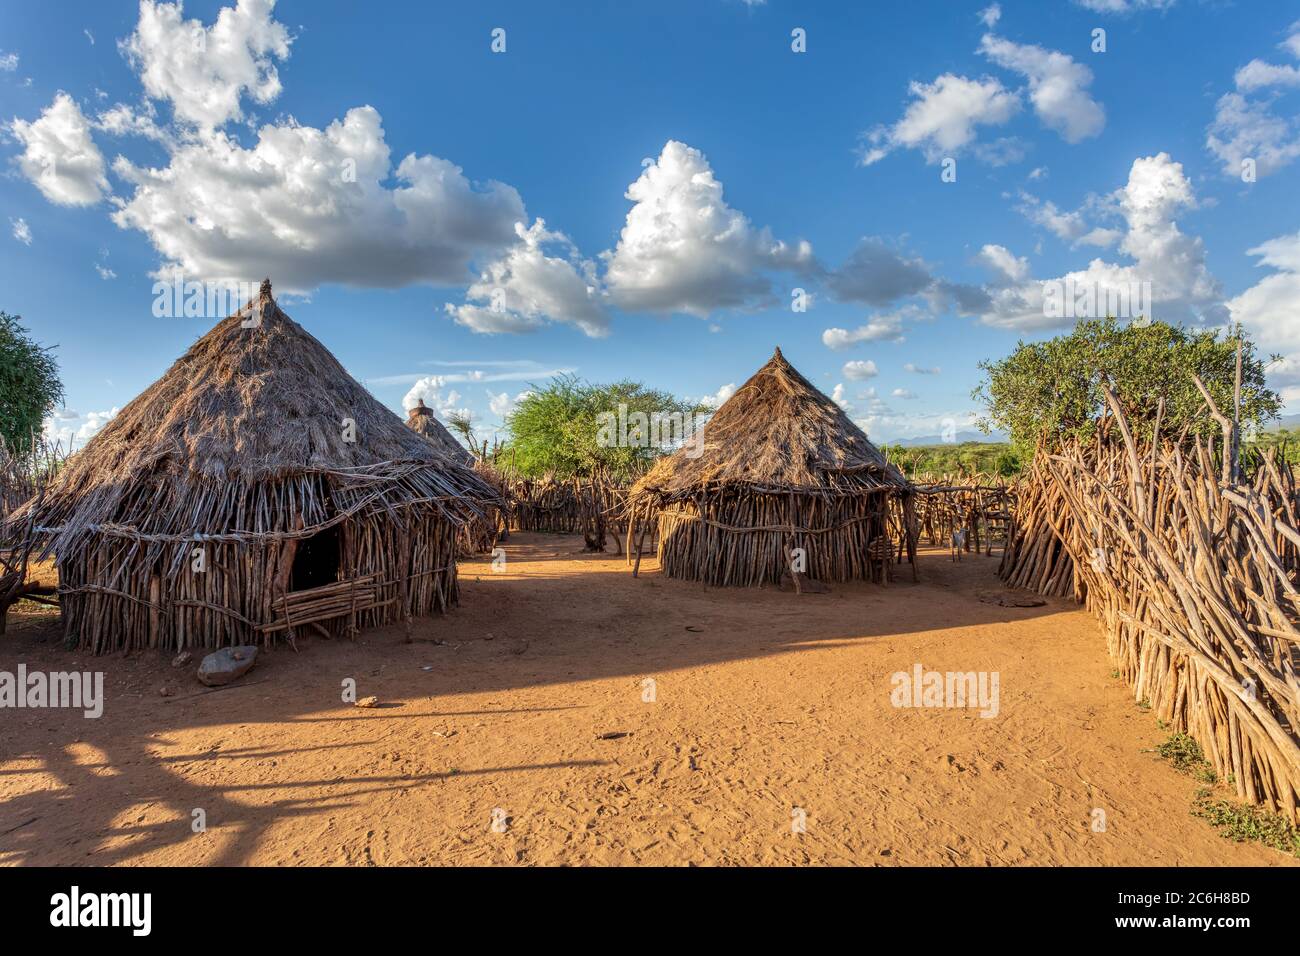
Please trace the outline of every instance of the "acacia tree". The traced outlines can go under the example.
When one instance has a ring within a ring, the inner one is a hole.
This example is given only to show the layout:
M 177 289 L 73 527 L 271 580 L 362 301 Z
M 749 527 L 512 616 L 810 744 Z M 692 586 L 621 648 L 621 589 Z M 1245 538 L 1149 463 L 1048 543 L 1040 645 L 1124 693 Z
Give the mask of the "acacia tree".
M 984 404 L 986 413 L 979 423 L 982 429 L 1002 428 L 1021 448 L 1032 448 L 1041 435 L 1053 443 L 1075 437 L 1086 439 L 1093 434 L 1104 405 L 1103 384 L 1111 386 L 1138 436 L 1150 436 L 1160 399 L 1165 400 L 1162 434 L 1210 434 L 1218 431 L 1192 378 L 1198 375 L 1222 412 L 1232 416 L 1238 342 L 1242 350 L 1241 423 L 1248 428 L 1276 417 L 1282 405 L 1279 396 L 1265 385 L 1265 364 L 1239 327 L 1223 335 L 1215 330 L 1189 329 L 1161 322 L 1121 324 L 1112 318 L 1080 321 L 1069 334 L 1034 343 L 1020 342 L 1007 358 L 979 363 L 986 379 L 971 393 Z
M 572 375 L 556 377 L 543 386 L 532 386 L 505 421 L 507 439 L 501 454 L 523 474 L 537 476 L 551 472 L 561 477 L 588 476 L 601 472 L 623 479 L 635 476 L 665 449 L 634 440 L 610 442 L 602 427 L 610 415 L 634 418 L 638 412 L 648 417 L 672 415 L 691 416 L 703 412 L 704 408 L 638 382 L 622 381 L 606 385 L 590 384 Z
M 51 350 L 36 343 L 20 323 L 22 317 L 0 311 L 0 436 L 9 452 L 16 457 L 27 456 L 33 449 L 33 437 L 41 434 L 44 418 L 64 400 L 64 391 L 58 375 L 58 367 Z

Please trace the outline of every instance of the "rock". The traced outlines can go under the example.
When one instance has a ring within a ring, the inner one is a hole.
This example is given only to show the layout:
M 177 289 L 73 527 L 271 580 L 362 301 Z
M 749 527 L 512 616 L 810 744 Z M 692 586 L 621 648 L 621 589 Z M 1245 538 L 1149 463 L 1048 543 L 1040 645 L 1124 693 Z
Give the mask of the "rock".
M 819 580 L 811 578 L 802 572 L 794 572 L 798 580 L 800 593 L 811 594 L 830 593 L 830 587 Z M 794 591 L 794 579 L 788 570 L 782 574 L 779 584 L 780 591 Z
M 258 651 L 256 646 L 246 646 L 226 647 L 204 657 L 198 668 L 197 677 L 206 686 L 221 686 L 231 683 L 246 674 L 254 665 Z
M 170 685 L 164 685 L 159 688 L 159 695 L 166 698 L 174 696 L 176 690 Z
M 360 699 L 355 702 L 354 706 L 362 708 L 373 708 L 378 707 L 379 703 L 377 696 L 370 696 Z
M 192 662 L 194 656 L 188 651 L 182 651 L 173 658 L 171 665 L 174 668 L 180 668 L 186 666 Z

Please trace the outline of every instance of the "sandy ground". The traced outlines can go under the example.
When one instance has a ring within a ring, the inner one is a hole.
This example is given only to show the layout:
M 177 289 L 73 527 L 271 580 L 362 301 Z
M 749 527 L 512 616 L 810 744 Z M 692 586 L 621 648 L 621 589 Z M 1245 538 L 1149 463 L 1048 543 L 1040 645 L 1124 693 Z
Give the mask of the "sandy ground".
M 310 639 L 267 653 L 242 684 L 212 693 L 155 654 L 95 659 L 57 649 L 58 630 L 48 616 L 16 612 L 0 645 L 0 669 L 103 669 L 107 703 L 98 721 L 64 710 L 0 710 L 0 864 L 662 864 L 1049 865 L 1295 864 L 1294 859 L 1262 847 L 1229 843 L 1188 813 L 1195 784 L 1148 753 L 1165 735 L 1111 675 L 1100 633 L 1087 613 L 1062 601 L 1035 608 L 1003 607 L 978 601 L 978 593 L 998 590 L 995 559 L 923 554 L 920 584 L 840 586 L 826 596 L 708 589 L 662 578 L 652 558 L 633 581 L 619 556 L 580 555 L 580 538 L 516 534 L 501 574 L 482 559 L 462 565 L 462 606 L 446 617 L 417 622 L 416 643 L 404 644 L 400 627 L 365 633 L 356 643 Z M 985 719 L 970 709 L 901 709 L 890 705 L 891 675 L 920 663 L 928 670 L 999 672 L 999 714 Z M 341 703 L 345 677 L 382 706 L 363 710 Z M 1091 828 L 1095 808 L 1106 812 L 1105 832 Z M 206 817 L 206 831 L 193 832 L 196 809 Z

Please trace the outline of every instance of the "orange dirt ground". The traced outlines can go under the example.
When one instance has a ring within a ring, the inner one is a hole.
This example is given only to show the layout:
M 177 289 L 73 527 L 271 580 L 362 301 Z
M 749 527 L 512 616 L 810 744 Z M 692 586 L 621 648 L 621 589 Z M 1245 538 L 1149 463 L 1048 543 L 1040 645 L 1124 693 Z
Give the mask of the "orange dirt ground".
M 58 628 L 47 612 L 15 611 L 0 645 L 0 670 L 104 670 L 106 711 L 97 721 L 63 710 L 0 710 L 0 864 L 659 864 L 1050 865 L 1295 864 L 1295 859 L 1256 845 L 1230 843 L 1188 812 L 1196 785 L 1147 752 L 1166 736 L 1111 675 L 1102 637 L 1090 614 L 1064 601 L 1023 609 L 980 602 L 978 592 L 998 589 L 995 558 L 923 552 L 920 584 L 840 585 L 827 595 L 710 589 L 661 577 L 651 557 L 635 581 L 618 555 L 581 555 L 581 538 L 515 534 L 503 573 L 493 573 L 486 558 L 462 563 L 462 605 L 446 617 L 417 621 L 410 645 L 398 627 L 364 633 L 356 643 L 311 638 L 265 653 L 241 684 L 211 692 L 156 653 L 95 659 L 58 649 Z M 927 670 L 1000 672 L 1000 714 L 985 720 L 971 710 L 897 709 L 890 704 L 891 674 L 920 662 Z M 381 706 L 364 710 L 341 703 L 341 682 L 350 677 Z M 1091 830 L 1093 808 L 1106 810 L 1106 832 Z M 806 813 L 806 833 L 791 832 L 795 807 Z M 191 831 L 196 808 L 206 812 L 207 832 Z M 643 679 L 655 680 L 655 702 L 643 702 Z M 493 812 L 507 819 L 505 832 L 493 832 Z

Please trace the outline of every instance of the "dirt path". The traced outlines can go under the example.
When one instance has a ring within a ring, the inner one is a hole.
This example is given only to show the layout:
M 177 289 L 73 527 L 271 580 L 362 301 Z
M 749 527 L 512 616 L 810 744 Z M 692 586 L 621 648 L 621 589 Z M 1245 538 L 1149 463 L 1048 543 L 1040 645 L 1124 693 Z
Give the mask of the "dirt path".
M 506 571 L 493 574 L 486 559 L 462 565 L 462 606 L 445 618 L 417 622 L 417 644 L 403 644 L 400 627 L 367 633 L 356 643 L 309 640 L 266 655 L 244 685 L 210 694 L 155 655 L 95 660 L 51 648 L 59 634 L 49 619 L 16 615 L 0 645 L 0 671 L 103 669 L 107 707 L 98 721 L 60 710 L 0 710 L 0 864 L 131 864 L 555 864 L 1294 864 L 1296 860 L 1257 846 L 1230 844 L 1188 813 L 1195 784 L 1145 752 L 1165 736 L 1110 672 L 1101 637 L 1088 614 L 1061 601 L 1037 608 L 1006 608 L 978 601 L 980 591 L 998 590 L 992 559 L 923 554 L 921 584 L 841 586 L 826 596 L 707 589 L 661 578 L 652 559 L 633 581 L 620 557 L 580 555 L 580 538 L 519 534 L 508 546 Z M 919 663 L 927 670 L 998 672 L 998 715 L 984 719 L 974 709 L 892 707 L 890 675 Z M 367 711 L 341 704 L 341 684 L 348 677 L 384 705 Z M 1106 812 L 1106 832 L 1092 831 L 1093 809 Z M 192 832 L 196 809 L 206 816 L 206 832 Z M 801 812 L 807 831 L 792 832 Z

